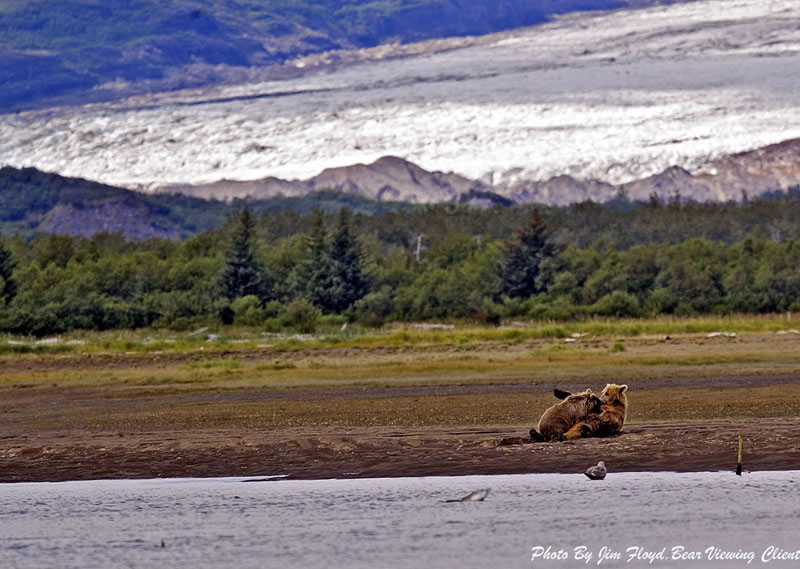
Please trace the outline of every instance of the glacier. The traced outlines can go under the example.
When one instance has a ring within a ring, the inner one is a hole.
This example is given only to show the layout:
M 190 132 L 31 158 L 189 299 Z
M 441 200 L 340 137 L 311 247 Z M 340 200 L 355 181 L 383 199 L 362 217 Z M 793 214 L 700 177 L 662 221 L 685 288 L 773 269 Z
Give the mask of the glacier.
M 694 171 L 722 156 L 800 136 L 800 0 L 699 0 L 694 2 L 634 10 L 571 14 L 544 25 L 502 33 L 463 48 L 409 57 L 318 69 L 292 79 L 134 97 L 120 101 L 0 115 L 0 165 L 27 166 L 141 190 L 169 184 L 258 179 L 269 176 L 291 179 L 311 178 L 325 168 L 373 161 L 384 155 L 400 156 L 430 170 L 452 171 L 502 187 L 520 179 L 545 180 L 561 174 L 618 184 L 648 176 L 675 165 Z

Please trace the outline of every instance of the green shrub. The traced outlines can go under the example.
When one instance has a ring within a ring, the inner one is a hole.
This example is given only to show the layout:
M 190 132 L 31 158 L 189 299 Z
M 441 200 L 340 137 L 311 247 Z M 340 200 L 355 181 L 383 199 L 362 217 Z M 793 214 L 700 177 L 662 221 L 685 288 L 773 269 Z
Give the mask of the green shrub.
M 339 314 L 329 314 L 321 316 L 319 320 L 319 326 L 340 327 L 344 324 L 348 322 L 347 316 Z
M 503 308 L 507 317 L 512 318 L 519 316 L 523 316 L 527 315 L 529 311 L 529 307 L 522 299 L 518 298 L 503 297 L 502 302 Z
M 653 315 L 673 313 L 678 305 L 679 300 L 675 294 L 670 290 L 665 288 L 656 288 L 649 296 L 645 305 L 647 311 Z
M 263 326 L 265 331 L 269 333 L 280 333 L 284 328 L 284 320 L 279 317 L 274 317 L 265 319 Z
M 550 303 L 541 303 L 532 305 L 528 315 L 535 320 L 546 320 L 565 321 L 572 320 L 583 315 L 583 308 L 573 305 L 567 298 L 561 297 Z
M 231 305 L 234 315 L 234 324 L 241 326 L 255 326 L 260 325 L 264 322 L 266 314 L 261 302 L 257 296 L 253 295 L 249 295 L 235 299 Z
M 306 300 L 294 300 L 287 306 L 280 319 L 285 326 L 294 329 L 302 333 L 314 333 L 322 315 L 319 309 Z
M 385 286 L 379 290 L 371 293 L 356 302 L 354 306 L 353 312 L 357 321 L 365 326 L 377 328 L 381 327 L 384 323 L 392 314 L 395 308 L 391 287 Z
M 286 304 L 280 301 L 274 300 L 265 304 L 263 309 L 265 318 L 274 318 L 279 317 L 283 310 Z
M 639 303 L 636 297 L 626 292 L 617 290 L 601 298 L 589 308 L 589 311 L 594 314 L 619 317 L 634 317 L 639 315 L 640 311 Z
M 498 326 L 501 322 L 504 315 L 504 306 L 495 303 L 488 299 L 484 299 L 481 303 L 475 314 L 476 321 L 480 323 Z

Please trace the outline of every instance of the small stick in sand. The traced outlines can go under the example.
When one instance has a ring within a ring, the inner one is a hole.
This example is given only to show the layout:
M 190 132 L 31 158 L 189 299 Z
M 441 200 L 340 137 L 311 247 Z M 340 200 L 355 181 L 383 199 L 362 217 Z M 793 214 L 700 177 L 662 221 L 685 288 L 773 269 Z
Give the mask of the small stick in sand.
M 741 476 L 742 472 L 742 438 L 739 434 L 738 455 L 737 466 L 736 471 L 736 475 L 737 475 Z

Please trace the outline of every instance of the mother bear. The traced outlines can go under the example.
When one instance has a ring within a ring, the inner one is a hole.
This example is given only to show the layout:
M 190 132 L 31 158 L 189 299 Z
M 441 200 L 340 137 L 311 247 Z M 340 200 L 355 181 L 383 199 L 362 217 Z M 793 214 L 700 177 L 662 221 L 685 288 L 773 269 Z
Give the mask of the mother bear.
M 600 405 L 596 403 L 597 398 L 590 390 L 577 394 L 573 394 L 556 389 L 553 394 L 564 401 L 549 408 L 541 417 L 538 428 L 530 431 L 531 438 L 535 441 L 541 441 L 565 439 L 570 440 L 585 437 L 605 437 L 619 434 L 626 420 L 628 403 L 626 393 L 628 385 L 607 384 L 601 393 L 599 399 Z
M 540 442 L 555 440 L 561 440 L 565 438 L 580 438 L 568 435 L 574 428 L 578 424 L 586 421 L 587 417 L 601 414 L 602 401 L 588 388 L 582 393 L 572 394 L 558 390 L 554 390 L 554 394 L 564 400 L 547 409 L 541 417 L 537 427 L 530 430 L 531 439 Z

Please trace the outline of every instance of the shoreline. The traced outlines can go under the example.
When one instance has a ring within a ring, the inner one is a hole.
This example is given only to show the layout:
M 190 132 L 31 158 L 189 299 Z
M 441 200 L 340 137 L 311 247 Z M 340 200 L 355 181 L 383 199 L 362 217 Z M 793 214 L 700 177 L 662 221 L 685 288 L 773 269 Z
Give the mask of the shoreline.
M 529 473 L 465 474 L 418 476 L 406 476 L 363 478 L 293 478 L 283 475 L 239 476 L 175 477 L 74 479 L 53 481 L 34 481 L 0 482 L 0 486 L 4 485 L 9 487 L 25 484 L 59 484 L 109 482 L 158 482 L 211 481 L 245 483 L 260 483 L 290 481 L 297 482 L 310 481 L 381 480 L 429 478 L 457 478 L 479 476 L 493 477 L 498 476 L 579 475 L 583 473 L 567 472 L 533 472 Z M 649 474 L 658 473 L 688 475 L 693 474 L 735 474 L 735 470 L 702 470 L 680 471 L 665 470 L 653 471 L 622 470 L 614 474 Z M 787 470 L 779 469 L 745 470 L 743 476 L 762 473 L 800 473 L 800 468 Z
M 322 436 L 309 427 L 245 431 L 240 429 L 208 430 L 180 434 L 161 432 L 137 433 L 38 433 L 3 438 L 0 448 L 0 483 L 162 478 L 275 477 L 285 480 L 349 479 L 546 473 L 580 473 L 599 460 L 605 460 L 610 472 L 710 472 L 735 470 L 738 434 L 744 438 L 744 467 L 746 471 L 800 470 L 800 417 L 779 417 L 741 420 L 719 420 L 631 423 L 620 436 L 534 444 L 523 436 L 523 427 L 365 427 L 353 429 L 331 429 Z

